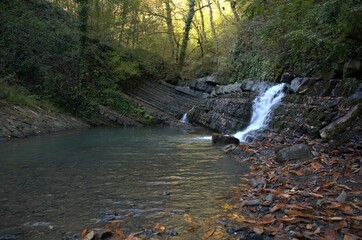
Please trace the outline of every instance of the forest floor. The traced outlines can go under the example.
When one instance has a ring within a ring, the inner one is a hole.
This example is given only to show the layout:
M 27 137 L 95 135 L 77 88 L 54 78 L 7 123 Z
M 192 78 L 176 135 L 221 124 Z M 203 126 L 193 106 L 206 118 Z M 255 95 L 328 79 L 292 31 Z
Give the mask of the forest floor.
M 320 139 L 310 139 L 305 137 L 288 140 L 294 144 L 304 143 L 310 147 L 313 157 L 302 161 L 291 161 L 282 163 L 276 160 L 276 151 L 286 145 L 273 140 L 284 137 L 270 131 L 262 142 L 251 144 L 242 144 L 227 153 L 229 157 L 241 162 L 244 166 L 249 168 L 248 173 L 241 177 L 241 182 L 238 186 L 234 186 L 226 196 L 218 196 L 215 201 L 219 202 L 223 213 L 204 219 L 197 219 L 189 214 L 184 214 L 184 220 L 200 238 L 190 238 L 190 236 L 177 236 L 177 233 L 167 230 L 167 223 L 155 223 L 152 229 L 134 233 L 124 233 L 121 229 L 122 222 L 112 222 L 106 225 L 104 229 L 85 229 L 81 235 L 81 239 L 99 239 L 86 236 L 97 235 L 102 239 L 103 234 L 110 234 L 113 239 L 233 239 L 280 239 L 338 239 L 349 240 L 362 238 L 362 147 L 357 143 L 352 141 L 334 150 L 329 150 L 327 143 L 323 143 Z

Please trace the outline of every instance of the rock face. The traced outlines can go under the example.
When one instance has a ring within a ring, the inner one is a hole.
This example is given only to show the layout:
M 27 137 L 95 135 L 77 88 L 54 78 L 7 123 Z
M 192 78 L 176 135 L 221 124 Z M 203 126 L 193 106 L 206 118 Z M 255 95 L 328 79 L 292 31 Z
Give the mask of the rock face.
M 188 113 L 188 118 L 192 121 L 212 129 L 221 133 L 227 134 L 234 133 L 238 130 L 242 129 L 247 126 L 250 121 L 251 115 L 252 102 L 252 98 L 250 93 L 244 93 L 236 96 L 230 95 L 226 96 L 217 98 L 211 98 L 203 100 L 200 104 L 195 106 L 195 108 Z
M 213 134 L 212 137 L 212 142 L 215 144 L 225 144 L 223 145 L 232 144 L 239 145 L 240 143 L 239 139 L 236 138 L 232 136 L 219 134 Z
M 73 117 L 68 116 L 63 114 L 55 113 L 49 113 L 41 108 L 37 108 L 23 107 L 11 104 L 5 101 L 0 101 L 0 138 L 16 138 L 27 137 L 41 134 L 57 132 L 67 130 L 85 128 L 89 127 L 89 125 L 82 121 Z
M 313 156 L 309 147 L 304 144 L 299 144 L 284 148 L 276 152 L 276 160 L 280 162 L 290 161 L 297 160 L 306 160 L 313 157 Z

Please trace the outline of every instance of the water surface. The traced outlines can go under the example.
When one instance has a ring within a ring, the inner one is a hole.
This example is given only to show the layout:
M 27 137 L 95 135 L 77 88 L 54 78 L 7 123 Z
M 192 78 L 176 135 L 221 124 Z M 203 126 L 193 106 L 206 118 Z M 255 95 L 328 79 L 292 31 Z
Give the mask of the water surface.
M 220 148 L 212 145 L 211 141 L 201 135 L 190 135 L 175 129 L 163 128 L 136 128 L 132 129 L 96 129 L 63 133 L 0 143 L 0 236 L 11 234 L 23 239 L 58 239 L 78 233 L 82 228 L 89 227 L 104 226 L 105 222 L 116 219 L 125 219 L 125 231 L 138 231 L 151 226 L 156 222 L 162 223 L 172 230 L 179 232 L 180 236 L 188 230 L 181 216 L 186 212 L 196 217 L 205 217 L 221 212 L 219 204 L 213 201 L 216 195 L 226 193 L 231 185 L 236 184 L 242 171 L 240 164 L 227 158 Z

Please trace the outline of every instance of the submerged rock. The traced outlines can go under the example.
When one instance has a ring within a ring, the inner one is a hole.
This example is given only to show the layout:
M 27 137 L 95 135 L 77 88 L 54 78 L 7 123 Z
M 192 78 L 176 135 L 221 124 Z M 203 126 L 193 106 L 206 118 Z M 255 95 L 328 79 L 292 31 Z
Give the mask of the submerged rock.
M 297 160 L 306 160 L 313 157 L 312 153 L 310 149 L 307 145 L 303 144 L 299 144 L 284 148 L 276 152 L 276 160 L 280 162 L 290 161 Z
M 212 138 L 212 142 L 215 144 L 234 144 L 239 145 L 240 143 L 239 139 L 236 138 L 232 136 L 219 134 L 213 134 Z

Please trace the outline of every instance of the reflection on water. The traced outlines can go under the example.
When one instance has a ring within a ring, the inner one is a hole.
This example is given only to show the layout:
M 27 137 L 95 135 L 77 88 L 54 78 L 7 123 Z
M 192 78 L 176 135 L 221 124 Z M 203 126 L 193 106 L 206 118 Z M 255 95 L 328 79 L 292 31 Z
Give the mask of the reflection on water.
M 197 217 L 205 217 L 220 211 L 218 204 L 212 201 L 216 195 L 227 191 L 229 186 L 237 182 L 238 176 L 242 170 L 238 162 L 227 160 L 221 150 L 212 145 L 208 139 L 193 135 L 187 135 L 175 129 L 97 129 L 51 135 L 0 143 L 0 236 L 8 234 L 16 235 L 23 239 L 61 239 L 65 236 L 70 236 L 85 227 L 103 226 L 106 221 L 117 219 L 126 219 L 125 230 L 137 231 L 158 222 L 165 224 L 181 234 L 187 230 L 182 218 L 182 213 L 187 212 Z

